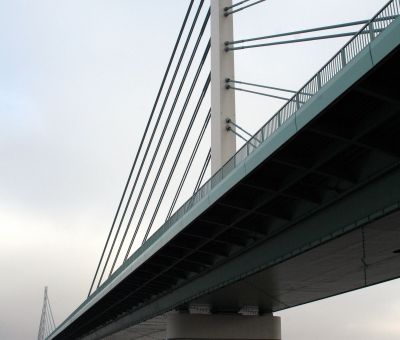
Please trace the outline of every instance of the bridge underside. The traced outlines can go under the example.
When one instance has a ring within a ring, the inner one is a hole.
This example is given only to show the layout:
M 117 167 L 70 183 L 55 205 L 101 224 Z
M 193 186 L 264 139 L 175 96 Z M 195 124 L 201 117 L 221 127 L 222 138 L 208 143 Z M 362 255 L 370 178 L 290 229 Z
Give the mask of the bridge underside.
M 400 50 L 396 50 L 340 96 L 216 202 L 62 332 L 54 339 L 70 339 L 89 333 L 88 339 L 100 338 L 139 323 L 175 308 L 186 310 L 191 303 L 210 303 L 213 312 L 237 312 L 243 305 L 259 305 L 264 312 L 276 311 L 395 278 L 400 276 L 400 228 L 400 95 L 398 89 L 400 82 Z
M 214 313 L 237 312 L 244 306 L 258 306 L 262 312 L 277 311 L 400 277 L 400 97 L 396 88 L 400 78 L 400 53 L 396 52 L 381 67 L 370 74 L 334 103 L 322 114 L 281 148 L 251 175 L 247 177 L 162 250 L 147 268 L 163 270 L 166 259 L 182 257 L 182 261 L 165 273 L 182 272 L 189 277 L 201 276 L 192 272 L 202 270 L 214 276 L 228 277 L 226 270 L 215 269 L 217 262 L 224 263 L 231 256 L 243 254 L 231 260 L 232 272 L 244 273 L 251 267 L 256 273 L 240 279 L 175 307 L 184 311 L 192 304 L 208 304 Z M 161 275 L 155 286 L 164 283 Z M 206 270 L 211 264 L 215 270 Z M 185 272 L 185 266 L 192 269 Z
M 363 227 L 352 231 L 342 236 L 254 275 L 216 291 L 192 302 L 196 304 L 206 304 L 212 307 L 213 312 L 236 312 L 243 306 L 259 306 L 262 312 L 277 311 L 345 292 L 382 282 L 400 276 L 400 210 L 385 217 L 376 220 Z M 166 321 L 165 316 L 159 316 L 106 338 L 111 340 L 138 339 L 165 339 Z M 189 306 L 181 306 L 182 309 Z
M 211 305 L 215 311 L 237 311 L 242 305 L 252 305 L 259 306 L 264 312 L 271 311 L 276 311 L 335 295 L 348 291 L 383 282 L 400 276 L 400 212 L 396 212 L 344 235 L 313 249 L 236 283 L 198 299 L 196 303 L 206 303 Z
M 221 241 L 231 240 L 239 249 L 244 239 L 249 244 L 260 242 L 259 250 L 247 259 L 266 268 L 255 274 L 196 299 L 194 303 L 209 303 L 215 311 L 237 311 L 244 305 L 259 305 L 264 312 L 276 311 L 400 277 L 400 95 L 398 89 L 400 78 L 400 53 L 398 49 L 376 68 L 357 83 L 269 158 L 258 169 L 245 179 L 200 219 L 204 223 L 196 229 L 204 236 L 210 225 L 217 222 L 224 227 L 229 226 Z M 273 259 L 274 265 L 265 267 L 255 258 L 264 256 L 265 261 L 273 251 L 281 254 L 280 258 Z M 261 243 L 266 234 L 269 241 Z M 280 253 L 279 248 L 288 248 Z

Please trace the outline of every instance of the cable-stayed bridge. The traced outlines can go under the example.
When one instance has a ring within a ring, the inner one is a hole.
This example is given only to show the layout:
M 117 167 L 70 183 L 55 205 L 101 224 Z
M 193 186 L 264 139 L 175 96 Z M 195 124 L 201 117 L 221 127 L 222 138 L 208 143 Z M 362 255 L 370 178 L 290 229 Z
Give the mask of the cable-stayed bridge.
M 43 303 L 39 327 L 38 335 L 37 339 L 40 340 L 46 339 L 54 330 L 55 328 L 55 323 L 48 295 L 48 288 L 46 287 L 45 286 L 44 293 Z
M 272 316 L 273 312 L 400 277 L 400 167 L 400 98 L 397 88 L 400 78 L 400 0 L 392 0 L 371 19 L 344 23 L 248 39 L 234 40 L 232 17 L 237 13 L 265 1 L 211 1 L 211 8 L 204 0 L 190 2 L 107 238 L 86 299 L 47 339 L 155 338 L 184 339 L 280 339 L 280 319 Z M 236 79 L 234 71 L 234 51 L 333 38 L 350 37 L 349 41 L 298 91 Z M 286 102 L 281 109 L 253 136 L 235 121 L 235 90 L 270 96 Z M 304 37 L 306 33 L 335 32 Z M 238 150 L 235 143 L 244 139 L 244 143 Z M 350 32 L 334 30 L 356 28 Z M 207 34 L 210 23 L 211 37 Z

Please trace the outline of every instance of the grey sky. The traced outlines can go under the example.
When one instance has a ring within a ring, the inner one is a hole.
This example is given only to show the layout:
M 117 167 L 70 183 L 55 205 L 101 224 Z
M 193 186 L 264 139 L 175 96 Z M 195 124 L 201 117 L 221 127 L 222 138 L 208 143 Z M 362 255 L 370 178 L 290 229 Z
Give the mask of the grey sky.
M 15 340 L 35 338 L 39 322 L 43 288 L 47 284 L 57 324 L 61 322 L 85 297 L 123 186 L 187 5 L 185 0 L 154 1 L 122 0 L 0 0 L 0 233 L 0 265 L 1 279 L 0 302 L 0 339 Z M 285 340 L 299 340 L 314 339 L 391 340 L 400 338 L 400 281 L 393 282 L 281 312 Z M 271 0 L 235 16 L 235 36 L 241 38 L 340 22 L 370 18 L 387 0 Z M 237 79 L 297 89 L 345 42 L 341 40 L 236 52 Z M 252 133 L 280 107 L 281 102 L 238 93 L 238 122 Z

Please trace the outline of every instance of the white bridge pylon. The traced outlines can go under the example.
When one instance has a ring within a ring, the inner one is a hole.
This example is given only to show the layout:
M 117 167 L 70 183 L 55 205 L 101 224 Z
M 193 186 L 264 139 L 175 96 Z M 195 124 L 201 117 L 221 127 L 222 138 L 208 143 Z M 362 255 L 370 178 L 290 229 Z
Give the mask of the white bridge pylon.
M 54 330 L 56 328 L 55 325 L 53 314 L 51 309 L 50 302 L 48 296 L 48 289 L 49 288 L 45 287 L 44 292 L 44 296 L 41 317 L 39 327 L 38 335 L 37 339 L 39 340 L 43 340 L 47 338 Z
M 226 129 L 227 124 L 225 119 L 229 119 L 235 123 L 235 91 L 227 91 L 226 86 L 225 78 L 234 79 L 234 52 L 225 52 L 225 41 L 233 41 L 233 15 L 224 16 L 224 8 L 232 5 L 232 0 L 210 0 L 211 4 L 211 105 L 211 173 L 213 174 L 221 168 L 236 152 L 236 136 Z
M 225 52 L 225 41 L 233 41 L 233 15 L 225 15 L 225 8 L 232 6 L 232 0 L 210 0 L 211 4 L 211 174 L 216 172 L 236 153 L 236 135 L 227 130 L 227 120 L 235 123 L 235 92 L 226 88 L 226 79 L 234 79 L 234 52 Z M 210 312 L 205 315 L 194 312 L 189 308 L 189 312 L 168 315 L 167 322 L 167 339 L 246 339 L 281 340 L 281 325 L 280 318 L 269 314 L 262 315 L 258 313 L 258 306 L 253 306 L 257 312 L 250 315 L 244 314 L 221 315 Z M 212 306 L 207 310 L 212 311 Z

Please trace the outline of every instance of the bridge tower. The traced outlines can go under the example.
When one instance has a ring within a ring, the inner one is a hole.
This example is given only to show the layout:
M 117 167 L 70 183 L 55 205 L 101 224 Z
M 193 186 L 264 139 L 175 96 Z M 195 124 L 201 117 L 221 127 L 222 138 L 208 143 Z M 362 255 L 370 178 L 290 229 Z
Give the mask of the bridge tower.
M 213 174 L 222 167 L 227 160 L 236 152 L 236 136 L 226 129 L 226 119 L 228 118 L 235 123 L 235 91 L 227 91 L 226 86 L 225 78 L 234 79 L 234 53 L 229 53 L 225 52 L 225 41 L 233 41 L 233 15 L 225 16 L 224 8 L 228 7 L 232 5 L 232 0 L 210 0 L 211 4 L 211 102 L 211 172 Z
M 50 304 L 48 296 L 48 289 L 49 288 L 45 287 L 44 292 L 44 296 L 40 321 L 38 335 L 37 339 L 39 340 L 43 340 L 47 338 L 55 328 L 55 324 Z
M 218 170 L 236 153 L 236 135 L 227 131 L 227 118 L 235 123 L 235 92 L 226 90 L 226 79 L 234 79 L 234 52 L 225 52 L 225 41 L 233 41 L 233 15 L 227 15 L 227 8 L 232 7 L 232 0 L 210 0 L 211 4 L 211 171 L 213 175 Z M 281 329 L 280 318 L 269 314 L 261 315 L 258 310 L 258 306 L 240 306 L 238 313 L 226 314 L 212 313 L 212 305 L 206 306 L 191 306 L 188 313 L 172 313 L 167 316 L 167 332 L 166 336 L 168 340 L 177 339 L 246 339 L 281 340 Z

